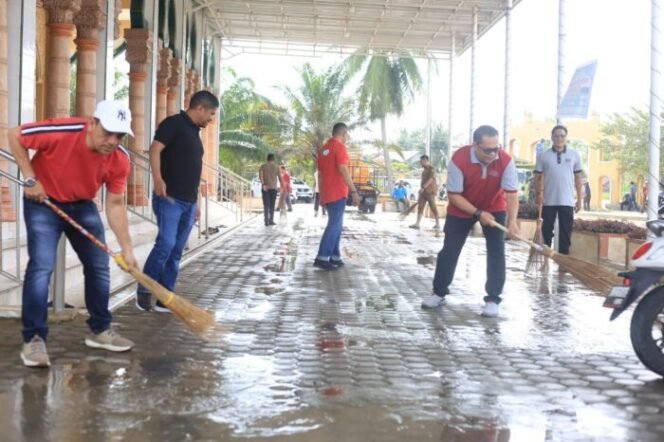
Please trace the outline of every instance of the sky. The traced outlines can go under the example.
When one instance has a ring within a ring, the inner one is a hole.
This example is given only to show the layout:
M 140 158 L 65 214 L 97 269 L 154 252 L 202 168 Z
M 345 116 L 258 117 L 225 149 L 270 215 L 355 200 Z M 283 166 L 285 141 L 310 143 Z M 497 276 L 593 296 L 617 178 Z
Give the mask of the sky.
M 567 86 L 576 68 L 593 60 L 598 62 L 589 111 L 605 117 L 615 112 L 627 112 L 632 107 L 647 108 L 649 99 L 650 57 L 650 0 L 567 0 L 567 66 L 563 82 Z M 515 126 L 529 117 L 539 119 L 554 118 L 556 106 L 558 31 L 558 0 L 521 0 L 512 13 L 512 62 L 511 125 Z M 503 131 L 504 96 L 505 21 L 501 20 L 478 40 L 476 56 L 476 96 L 475 125 L 490 124 Z M 338 55 L 326 55 L 315 58 L 256 55 L 243 54 L 222 60 L 222 65 L 231 67 L 241 76 L 248 76 L 255 81 L 258 92 L 285 106 L 286 101 L 275 85 L 298 86 L 297 68 L 307 61 L 319 70 L 343 60 Z M 453 145 L 468 142 L 470 128 L 470 49 L 455 58 L 454 78 Z M 449 79 L 449 63 L 441 60 L 431 77 L 432 119 L 448 127 Z M 410 104 L 402 117 L 388 117 L 388 138 L 395 141 L 401 128 L 411 130 L 423 127 L 426 120 L 426 93 L 422 93 Z M 380 138 L 380 124 L 371 124 L 365 137 Z M 420 62 L 422 75 L 426 79 L 426 60 Z

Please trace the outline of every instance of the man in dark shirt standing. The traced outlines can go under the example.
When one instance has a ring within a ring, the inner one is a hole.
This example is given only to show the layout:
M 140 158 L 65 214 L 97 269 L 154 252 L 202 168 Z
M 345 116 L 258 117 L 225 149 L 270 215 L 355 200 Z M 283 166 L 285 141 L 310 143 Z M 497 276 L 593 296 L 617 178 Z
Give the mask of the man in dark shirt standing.
M 199 129 L 206 127 L 219 108 L 219 100 L 209 91 L 199 91 L 191 97 L 188 109 L 165 119 L 160 123 L 150 149 L 150 161 L 154 183 L 154 190 L 152 202 L 158 225 L 158 235 L 153 248 L 144 266 L 144 272 L 169 290 L 174 290 L 179 268 L 179 263 L 195 219 L 200 218 L 200 209 L 197 203 L 198 199 L 204 151 Z M 141 310 L 148 311 L 152 309 L 150 292 L 144 287 L 138 286 L 136 306 Z M 169 312 L 158 300 L 153 310 L 160 312 Z
M 435 229 L 439 229 L 439 216 L 436 203 L 438 188 L 436 179 L 435 170 L 430 164 L 428 155 L 422 155 L 420 158 L 420 163 L 423 168 L 421 180 L 421 187 L 419 191 L 417 206 L 418 210 L 416 223 L 410 226 L 412 228 L 419 229 L 425 206 L 428 202 L 429 207 L 435 218 Z

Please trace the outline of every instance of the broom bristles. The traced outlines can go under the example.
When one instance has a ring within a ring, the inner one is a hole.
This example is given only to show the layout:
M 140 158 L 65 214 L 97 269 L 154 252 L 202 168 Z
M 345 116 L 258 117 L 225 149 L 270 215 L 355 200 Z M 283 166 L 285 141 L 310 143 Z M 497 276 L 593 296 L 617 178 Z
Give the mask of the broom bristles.
M 572 256 L 560 254 L 545 246 L 542 253 L 552 259 L 561 267 L 573 275 L 592 290 L 607 294 L 610 289 L 614 286 L 623 284 L 622 278 L 600 266 Z
M 139 283 L 145 287 L 160 301 L 182 322 L 193 332 L 204 337 L 212 332 L 215 326 L 215 319 L 210 313 L 198 307 L 181 297 L 176 295 L 148 276 L 135 268 L 129 268 L 128 271 Z

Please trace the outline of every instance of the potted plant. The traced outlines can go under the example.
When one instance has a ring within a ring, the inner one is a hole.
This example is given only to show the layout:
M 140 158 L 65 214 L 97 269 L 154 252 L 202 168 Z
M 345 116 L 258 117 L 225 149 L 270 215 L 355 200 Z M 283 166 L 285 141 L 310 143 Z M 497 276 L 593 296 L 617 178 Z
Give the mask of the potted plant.
M 630 234 L 638 237 L 643 234 L 646 230 L 632 223 L 615 220 L 607 220 L 603 219 L 591 220 L 576 219 L 574 224 L 571 253 L 583 259 L 598 263 L 600 259 L 607 259 L 624 265 L 628 246 L 626 240 Z

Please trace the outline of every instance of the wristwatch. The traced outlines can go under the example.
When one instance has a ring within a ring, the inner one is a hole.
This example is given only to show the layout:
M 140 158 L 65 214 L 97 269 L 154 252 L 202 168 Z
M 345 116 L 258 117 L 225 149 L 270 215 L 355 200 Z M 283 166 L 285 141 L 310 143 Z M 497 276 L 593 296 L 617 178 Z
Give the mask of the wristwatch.
M 474 213 L 473 216 L 477 219 L 479 219 L 482 213 L 482 210 L 481 209 L 477 209 Z
M 31 188 L 35 186 L 37 182 L 37 181 L 36 177 L 28 177 L 24 179 L 24 186 L 28 188 Z

